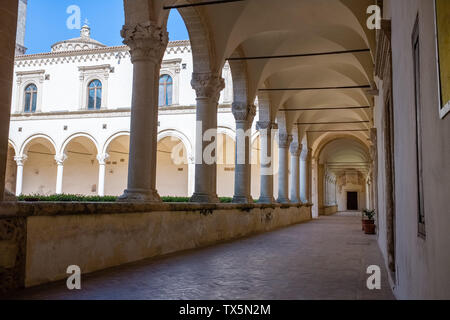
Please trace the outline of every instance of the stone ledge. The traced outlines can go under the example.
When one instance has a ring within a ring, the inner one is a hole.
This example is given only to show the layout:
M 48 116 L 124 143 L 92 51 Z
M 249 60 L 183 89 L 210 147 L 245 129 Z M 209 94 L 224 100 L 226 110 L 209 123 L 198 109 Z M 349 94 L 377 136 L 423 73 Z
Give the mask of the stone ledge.
M 59 216 L 82 215 L 119 214 L 168 211 L 173 212 L 200 212 L 206 215 L 214 210 L 233 210 L 248 211 L 254 209 L 272 209 L 279 208 L 283 209 L 292 208 L 311 207 L 313 204 L 280 204 L 276 203 L 272 204 L 210 204 L 188 203 L 120 203 L 112 202 L 108 203 L 88 202 L 83 203 L 65 202 L 5 202 L 0 205 L 0 219 L 9 218 L 17 216 L 25 217 L 34 216 Z

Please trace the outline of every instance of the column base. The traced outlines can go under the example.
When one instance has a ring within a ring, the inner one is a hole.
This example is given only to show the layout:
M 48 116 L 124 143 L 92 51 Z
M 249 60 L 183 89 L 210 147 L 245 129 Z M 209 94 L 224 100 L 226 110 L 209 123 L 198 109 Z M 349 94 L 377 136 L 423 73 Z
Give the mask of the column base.
M 291 203 L 291 201 L 287 198 L 278 198 L 277 201 L 278 203 L 287 204 Z
M 210 194 L 194 193 L 190 200 L 191 203 L 219 203 L 220 201 L 220 200 L 217 195 Z
M 258 203 L 265 204 L 271 204 L 275 203 L 275 201 L 274 197 L 260 197 L 258 201 Z
M 119 202 L 151 202 L 155 203 L 157 202 L 161 202 L 161 199 L 159 195 L 156 190 L 152 190 L 136 189 L 128 190 L 128 189 L 123 192 L 125 193 L 116 200 Z
M 300 204 L 303 202 L 298 198 L 291 198 L 290 201 L 290 203 L 296 204 Z
M 5 189 L 4 194 L 3 201 L 6 202 L 15 202 L 17 201 L 17 197 L 11 192 L 10 191 Z
M 250 196 L 234 196 L 232 201 L 233 203 L 242 204 L 249 204 L 254 203 L 254 201 L 252 197 Z

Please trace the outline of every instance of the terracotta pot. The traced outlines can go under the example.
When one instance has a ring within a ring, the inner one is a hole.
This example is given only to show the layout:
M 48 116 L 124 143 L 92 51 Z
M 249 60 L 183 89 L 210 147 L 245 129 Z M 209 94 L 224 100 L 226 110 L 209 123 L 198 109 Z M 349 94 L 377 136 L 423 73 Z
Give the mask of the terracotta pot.
M 374 224 L 374 221 L 373 220 L 363 219 L 362 220 L 362 231 L 365 231 L 365 225 L 368 224 Z
M 371 235 L 376 234 L 375 229 L 376 231 L 376 225 L 375 225 L 373 220 L 367 220 L 371 222 L 369 222 L 364 225 L 364 228 L 365 234 L 369 234 Z

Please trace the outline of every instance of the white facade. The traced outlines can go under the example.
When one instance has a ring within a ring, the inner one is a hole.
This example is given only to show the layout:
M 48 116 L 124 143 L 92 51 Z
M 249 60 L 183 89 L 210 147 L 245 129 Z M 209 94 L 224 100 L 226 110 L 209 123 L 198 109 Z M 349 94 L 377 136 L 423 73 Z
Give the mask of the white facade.
M 107 47 L 90 38 L 90 30 L 86 26 L 82 28 L 81 37 L 56 43 L 50 53 L 17 56 L 15 63 L 10 133 L 10 153 L 6 185 L 18 194 L 44 194 L 63 193 L 120 195 L 126 187 L 127 175 L 133 69 L 127 46 Z M 195 165 L 194 161 L 196 116 L 196 95 L 190 84 L 193 70 L 192 54 L 189 41 L 169 42 L 162 64 L 161 75 L 169 75 L 172 80 L 171 105 L 162 107 L 159 112 L 157 188 L 162 196 L 190 196 L 193 191 Z M 235 121 L 231 111 L 232 95 L 232 80 L 230 68 L 226 63 L 223 72 L 225 87 L 220 98 L 218 122 L 219 144 L 219 155 L 223 144 L 228 163 L 218 163 L 218 184 L 219 196 L 233 196 Z M 88 87 L 92 80 L 100 80 L 102 88 L 101 109 L 88 110 Z M 26 112 L 25 90 L 30 85 L 35 85 L 37 89 L 35 112 Z M 184 164 L 178 165 L 169 160 L 172 149 L 182 141 Z M 17 188 L 15 165 L 20 163 L 23 169 L 23 184 Z M 259 175 L 255 172 L 252 188 L 255 197 L 259 196 Z M 255 148 L 257 152 L 256 131 L 253 127 Z M 59 172 L 60 187 L 56 186 Z M 104 168 L 106 178 L 101 177 Z M 181 183 L 173 185 L 173 180 Z

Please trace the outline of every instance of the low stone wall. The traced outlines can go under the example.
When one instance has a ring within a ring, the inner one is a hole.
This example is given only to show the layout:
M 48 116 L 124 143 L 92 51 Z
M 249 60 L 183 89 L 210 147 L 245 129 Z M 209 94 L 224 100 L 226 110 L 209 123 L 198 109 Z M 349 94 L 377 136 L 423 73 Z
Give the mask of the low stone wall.
M 324 215 L 326 216 L 328 215 L 332 215 L 338 212 L 338 206 L 336 205 L 332 206 L 323 206 L 320 211 L 321 211 L 320 215 Z
M 188 204 L 84 204 L 62 203 L 56 204 L 34 203 L 19 203 L 16 208 L 16 215 L 26 220 L 26 253 L 23 259 L 26 263 L 22 284 L 27 287 L 67 278 L 66 270 L 69 265 L 78 265 L 84 274 L 107 268 L 188 249 L 192 249 L 275 229 L 310 220 L 311 216 L 311 205 L 246 205 L 224 204 L 210 205 Z

